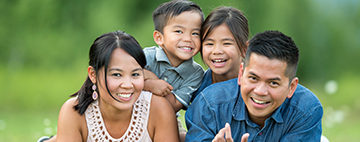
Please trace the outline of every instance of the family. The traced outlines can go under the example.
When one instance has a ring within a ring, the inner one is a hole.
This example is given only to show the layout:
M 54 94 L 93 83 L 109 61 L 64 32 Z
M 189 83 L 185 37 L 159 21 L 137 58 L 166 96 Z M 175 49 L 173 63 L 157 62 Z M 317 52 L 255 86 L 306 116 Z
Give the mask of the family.
M 59 114 L 57 132 L 56 136 L 38 141 L 58 141 L 62 142 L 81 141 L 138 142 L 176 142 L 180 141 L 193 142 L 210 141 L 214 142 L 281 141 L 313 141 L 319 142 L 322 134 L 321 122 L 323 113 L 322 105 L 316 96 L 309 90 L 300 84 L 296 74 L 299 58 L 299 50 L 292 38 L 279 31 L 266 31 L 256 34 L 249 40 L 249 31 L 248 20 L 240 10 L 232 7 L 219 7 L 215 9 L 204 19 L 204 15 L 200 7 L 193 2 L 186 0 L 173 0 L 162 4 L 155 9 L 153 13 L 154 31 L 152 36 L 157 46 L 142 48 L 134 37 L 122 31 L 117 31 L 104 34 L 96 38 L 90 47 L 89 54 L 89 66 L 87 70 L 88 76 L 78 92 L 74 93 L 62 106 Z M 192 59 L 199 51 L 203 61 L 208 67 L 206 71 Z M 177 118 L 177 112 L 182 109 L 186 111 L 185 117 L 186 129 Z

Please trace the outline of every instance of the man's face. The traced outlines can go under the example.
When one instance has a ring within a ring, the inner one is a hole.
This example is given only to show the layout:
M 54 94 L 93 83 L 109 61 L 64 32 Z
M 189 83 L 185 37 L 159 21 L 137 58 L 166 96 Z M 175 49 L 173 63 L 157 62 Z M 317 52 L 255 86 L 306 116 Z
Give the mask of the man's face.
M 297 85 L 298 79 L 294 78 L 289 85 L 289 78 L 285 74 L 287 63 L 283 61 L 275 59 L 270 59 L 264 56 L 259 55 L 255 53 L 252 53 L 248 65 L 244 68 L 241 78 L 239 75 L 239 84 L 241 87 L 241 94 L 244 101 L 246 105 L 251 120 L 260 125 L 263 126 L 266 119 L 271 116 L 274 111 L 284 102 L 286 98 L 290 98 L 295 90 Z

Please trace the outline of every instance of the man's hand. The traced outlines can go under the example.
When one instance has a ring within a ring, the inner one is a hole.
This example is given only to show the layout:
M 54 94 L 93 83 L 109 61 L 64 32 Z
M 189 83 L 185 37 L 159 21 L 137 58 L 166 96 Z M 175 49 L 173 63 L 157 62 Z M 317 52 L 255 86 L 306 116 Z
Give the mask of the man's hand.
M 231 134 L 231 129 L 229 124 L 227 123 L 226 123 L 224 128 L 222 128 L 219 132 L 214 138 L 212 142 L 233 142 L 233 140 Z M 242 135 L 241 142 L 246 142 L 248 141 L 249 133 L 246 133 Z
M 233 140 L 231 134 L 231 129 L 229 124 L 227 123 L 226 123 L 224 128 L 222 128 L 219 132 L 214 138 L 212 142 L 233 142 Z

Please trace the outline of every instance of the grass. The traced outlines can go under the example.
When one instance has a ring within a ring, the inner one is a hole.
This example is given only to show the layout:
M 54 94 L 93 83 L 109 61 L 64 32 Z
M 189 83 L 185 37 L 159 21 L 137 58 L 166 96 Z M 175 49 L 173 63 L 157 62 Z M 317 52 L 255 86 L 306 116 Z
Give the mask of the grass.
M 52 69 L 45 70 L 39 69 L 12 70 L 2 67 L 0 69 L 0 89 L 2 93 L 0 101 L 0 142 L 36 141 L 41 136 L 48 136 L 56 134 L 56 129 L 58 113 L 61 106 L 71 93 L 77 91 L 82 84 L 86 74 L 86 67 L 82 66 L 77 66 L 72 70 L 60 69 L 62 70 Z M 333 94 L 328 94 L 323 88 L 324 85 L 319 83 L 315 84 L 303 84 L 308 87 L 318 96 L 324 107 L 323 128 L 323 134 L 331 141 L 358 141 L 360 130 L 360 99 L 358 99 L 357 86 L 360 78 L 355 75 L 347 74 L 336 81 L 338 85 L 338 90 Z M 186 111 L 180 111 L 181 119 L 185 128 L 184 116 Z

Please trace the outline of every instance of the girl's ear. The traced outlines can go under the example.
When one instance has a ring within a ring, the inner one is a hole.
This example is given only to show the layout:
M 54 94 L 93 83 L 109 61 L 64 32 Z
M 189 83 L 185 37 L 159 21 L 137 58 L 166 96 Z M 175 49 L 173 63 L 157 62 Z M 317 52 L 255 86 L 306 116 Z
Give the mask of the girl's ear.
M 92 82 L 92 83 L 96 84 L 96 74 L 95 69 L 91 66 L 89 66 L 88 69 L 88 75 L 90 79 Z
M 153 38 L 156 44 L 160 46 L 163 46 L 163 41 L 164 37 L 162 33 L 160 31 L 156 30 L 153 32 Z
M 243 74 L 243 67 L 244 63 L 242 62 L 239 69 L 238 80 L 238 85 L 241 85 L 241 78 Z

